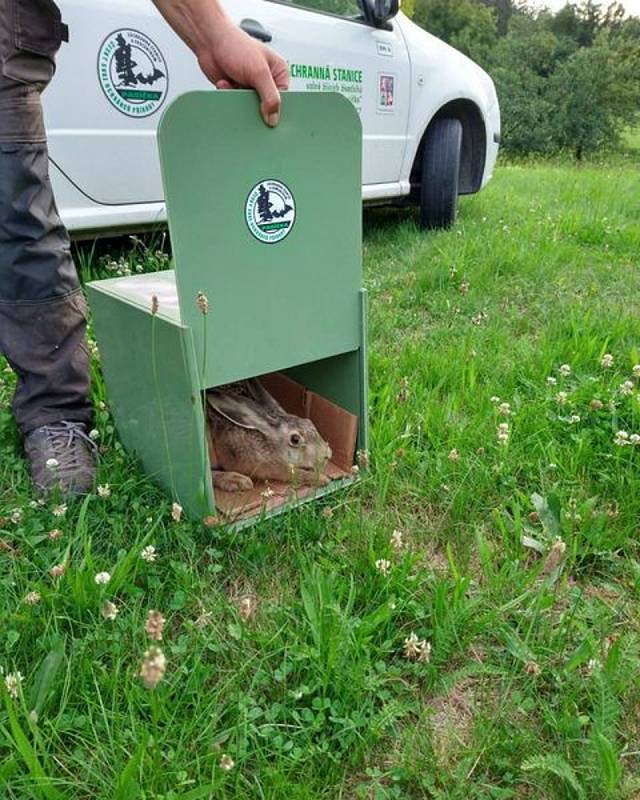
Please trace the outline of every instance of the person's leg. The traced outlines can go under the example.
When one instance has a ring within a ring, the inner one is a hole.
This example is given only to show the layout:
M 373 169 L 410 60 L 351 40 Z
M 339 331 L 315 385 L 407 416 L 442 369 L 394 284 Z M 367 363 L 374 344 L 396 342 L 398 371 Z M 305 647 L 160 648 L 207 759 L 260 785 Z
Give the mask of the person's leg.
M 63 35 L 59 12 L 51 0 L 0 0 L 0 233 L 0 348 L 16 373 L 18 381 L 13 405 L 16 422 L 25 436 L 25 445 L 35 483 L 44 490 L 58 483 L 67 491 L 87 491 L 93 479 L 94 461 L 85 430 L 92 416 L 89 400 L 89 360 L 85 340 L 86 315 L 85 304 L 71 255 L 69 238 L 57 211 L 48 172 L 48 157 L 40 96 L 55 71 L 54 59 Z

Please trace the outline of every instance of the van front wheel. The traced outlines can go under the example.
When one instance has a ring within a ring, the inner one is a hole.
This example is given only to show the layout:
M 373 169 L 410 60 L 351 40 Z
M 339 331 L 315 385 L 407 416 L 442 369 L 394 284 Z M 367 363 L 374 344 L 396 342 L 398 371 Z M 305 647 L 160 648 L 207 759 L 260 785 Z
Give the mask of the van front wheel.
M 428 229 L 449 228 L 456 219 L 462 137 L 462 125 L 458 119 L 441 118 L 433 121 L 428 128 L 423 147 L 420 205 L 420 225 Z

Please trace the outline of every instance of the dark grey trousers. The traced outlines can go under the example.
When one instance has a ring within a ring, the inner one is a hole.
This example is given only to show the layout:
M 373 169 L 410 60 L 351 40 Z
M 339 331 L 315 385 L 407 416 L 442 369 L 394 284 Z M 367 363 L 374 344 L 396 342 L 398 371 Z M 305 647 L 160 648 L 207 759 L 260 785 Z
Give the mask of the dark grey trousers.
M 48 156 L 40 97 L 55 72 L 55 56 L 66 33 L 57 6 L 50 0 L 0 0 L 0 349 L 16 372 L 18 381 L 13 406 L 15 418 L 24 434 L 41 425 L 62 420 L 90 422 L 89 385 L 89 358 L 85 341 L 86 307 L 70 251 L 69 236 L 58 214 L 48 173 Z

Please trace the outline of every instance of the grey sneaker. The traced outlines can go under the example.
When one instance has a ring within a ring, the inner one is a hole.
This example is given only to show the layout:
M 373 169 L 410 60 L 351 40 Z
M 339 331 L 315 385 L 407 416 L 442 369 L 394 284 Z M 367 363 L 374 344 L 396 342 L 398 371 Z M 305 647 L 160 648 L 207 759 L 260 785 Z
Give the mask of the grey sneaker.
M 29 461 L 33 483 L 38 490 L 46 494 L 59 487 L 64 498 L 88 493 L 93 485 L 96 472 L 96 446 L 87 434 L 85 425 L 81 423 L 62 421 L 42 426 L 34 430 L 26 436 L 24 446 Z

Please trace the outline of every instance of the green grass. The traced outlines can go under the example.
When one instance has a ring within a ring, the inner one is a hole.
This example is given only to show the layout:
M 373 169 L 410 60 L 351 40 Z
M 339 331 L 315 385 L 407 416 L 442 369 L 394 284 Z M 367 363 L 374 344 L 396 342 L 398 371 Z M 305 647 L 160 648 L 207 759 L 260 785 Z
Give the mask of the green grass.
M 33 501 L 9 407 L 13 377 L 2 372 L 0 495 L 0 666 L 24 676 L 17 700 L 3 690 L 0 714 L 0 783 L 8 800 L 35 798 L 261 798 L 295 800 L 438 798 L 638 798 L 640 763 L 640 446 L 614 444 L 617 432 L 640 433 L 640 391 L 631 370 L 640 362 L 638 172 L 622 165 L 501 167 L 484 193 L 463 201 L 459 224 L 450 232 L 424 234 L 406 212 L 380 211 L 365 214 L 365 271 L 370 297 L 371 465 L 359 489 L 236 534 L 171 517 L 171 503 L 140 472 L 118 444 L 107 406 L 96 407 L 101 449 L 100 483 L 110 485 L 110 497 L 91 496 L 59 517 Z M 150 608 L 165 614 L 166 678 L 152 691 L 138 677 L 143 654 L 151 643 L 143 627 Z M 413 633 L 432 647 L 429 663 L 405 658 L 402 643 Z M 120 265 L 151 267 L 162 261 L 134 242 Z M 104 261 L 84 251 L 85 273 L 108 274 Z M 96 361 L 95 404 L 107 402 Z M 113 622 L 100 615 L 106 599 L 120 608 Z M 47 570 L 63 561 L 66 575 L 52 580 Z M 157 547 L 156 562 L 139 557 L 146 545 Z M 499 424 L 508 424 L 508 443 L 497 442 Z M 403 531 L 403 549 L 392 546 L 392 531 Z M 94 575 L 106 569 L 110 583 L 97 586 Z M 42 595 L 35 606 L 23 602 L 30 590 Z M 236 763 L 228 772 L 219 767 L 224 753 Z M 387 576 L 375 567 L 380 558 L 391 562 Z M 613 354 L 614 366 L 601 367 L 603 354 Z M 619 391 L 625 380 L 633 381 L 630 396 Z M 506 417 L 493 396 L 511 405 Z

